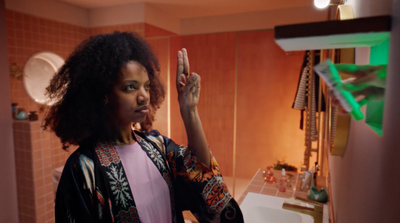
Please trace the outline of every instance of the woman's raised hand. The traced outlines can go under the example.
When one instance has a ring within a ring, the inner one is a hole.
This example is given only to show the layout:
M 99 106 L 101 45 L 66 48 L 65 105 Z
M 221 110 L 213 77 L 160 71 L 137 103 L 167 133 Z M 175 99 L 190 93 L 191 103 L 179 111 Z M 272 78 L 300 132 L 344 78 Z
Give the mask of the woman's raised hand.
M 195 108 L 198 102 L 200 94 L 200 84 L 201 78 L 198 74 L 194 73 L 189 73 L 189 63 L 187 51 L 184 47 L 183 49 L 178 51 L 177 62 L 177 70 L 176 83 L 178 95 L 178 101 L 181 109 L 191 109 Z

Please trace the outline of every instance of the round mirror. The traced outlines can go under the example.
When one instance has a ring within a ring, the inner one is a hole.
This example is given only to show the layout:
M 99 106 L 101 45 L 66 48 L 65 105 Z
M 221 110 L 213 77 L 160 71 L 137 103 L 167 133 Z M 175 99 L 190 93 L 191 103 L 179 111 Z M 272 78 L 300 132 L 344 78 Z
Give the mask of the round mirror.
M 24 76 L 23 81 L 25 89 L 32 100 L 40 104 L 48 105 L 52 105 L 55 101 L 50 101 L 45 94 L 46 87 L 50 84 L 50 81 L 55 74 L 64 63 L 64 60 L 59 56 L 53 53 L 49 52 L 39 52 L 30 57 L 27 61 L 23 69 Z

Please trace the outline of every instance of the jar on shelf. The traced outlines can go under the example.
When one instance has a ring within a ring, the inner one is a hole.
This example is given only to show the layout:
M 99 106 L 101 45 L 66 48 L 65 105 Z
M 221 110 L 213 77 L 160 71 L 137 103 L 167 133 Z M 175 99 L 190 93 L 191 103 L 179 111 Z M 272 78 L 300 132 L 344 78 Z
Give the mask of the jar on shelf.
M 30 111 L 29 114 L 29 121 L 34 121 L 38 120 L 38 114 L 37 116 L 36 111 Z

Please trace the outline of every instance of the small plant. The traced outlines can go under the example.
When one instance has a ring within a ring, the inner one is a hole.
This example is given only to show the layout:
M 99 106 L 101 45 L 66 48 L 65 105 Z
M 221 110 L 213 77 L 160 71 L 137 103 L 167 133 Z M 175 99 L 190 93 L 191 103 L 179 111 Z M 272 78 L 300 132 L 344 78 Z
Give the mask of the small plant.
M 294 166 L 290 165 L 286 163 L 284 157 L 282 160 L 278 160 L 277 158 L 277 163 L 273 164 L 274 171 L 275 170 L 282 170 L 283 167 L 286 171 L 297 171 L 297 168 Z

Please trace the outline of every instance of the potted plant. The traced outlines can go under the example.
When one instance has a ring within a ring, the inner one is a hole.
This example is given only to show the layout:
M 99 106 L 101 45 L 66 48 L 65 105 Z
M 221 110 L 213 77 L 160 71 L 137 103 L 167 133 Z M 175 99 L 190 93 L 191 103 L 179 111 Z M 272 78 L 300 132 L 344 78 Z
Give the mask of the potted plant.
M 282 170 L 282 168 L 284 168 L 286 172 L 287 171 L 297 172 L 297 168 L 296 167 L 285 162 L 285 161 L 284 157 L 282 160 L 278 160 L 277 158 L 277 163 L 274 163 L 273 165 L 273 169 L 276 170 Z

